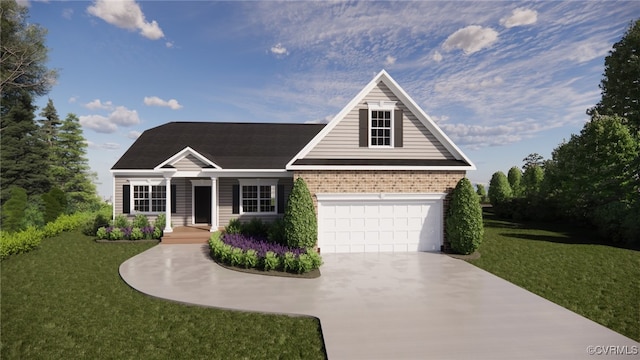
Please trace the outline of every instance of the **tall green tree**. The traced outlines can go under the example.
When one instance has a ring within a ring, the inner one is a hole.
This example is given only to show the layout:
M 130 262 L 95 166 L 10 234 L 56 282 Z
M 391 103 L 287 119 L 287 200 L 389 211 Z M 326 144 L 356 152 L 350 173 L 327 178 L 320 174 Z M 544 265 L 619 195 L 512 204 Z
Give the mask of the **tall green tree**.
M 26 190 L 29 195 L 38 195 L 47 192 L 50 187 L 50 182 L 48 170 L 48 157 L 46 148 L 34 119 L 35 107 L 32 103 L 31 96 L 26 92 L 20 92 L 20 97 L 13 97 L 1 106 L 7 106 L 8 112 L 0 117 L 0 127 L 1 131 L 0 142 L 0 160 L 1 164 L 0 179 L 2 186 L 1 196 L 3 204 L 8 196 L 8 189 L 12 186 L 17 186 Z
M 544 178 L 544 171 L 541 166 L 534 165 L 527 168 L 524 173 L 522 180 L 522 194 L 526 197 L 530 199 L 537 196 L 541 195 L 541 191 Z
M 48 49 L 45 44 L 47 30 L 39 25 L 28 22 L 28 8 L 18 5 L 15 0 L 1 0 L 0 6 L 0 91 L 3 104 L 9 97 L 20 97 L 22 92 L 26 92 L 32 96 L 41 96 L 48 93 L 57 75 L 56 71 L 47 68 Z M 4 104 L 0 116 L 4 115 L 9 111 Z
M 89 205 L 98 202 L 96 188 L 94 182 L 95 174 L 91 172 L 86 155 L 87 145 L 78 117 L 74 114 L 70 113 L 63 121 L 58 131 L 56 144 L 52 149 L 52 158 L 55 159 L 51 166 L 51 172 L 54 185 L 63 190 L 66 195 L 71 211 L 76 210 L 83 205 Z
M 505 203 L 512 198 L 512 192 L 506 175 L 500 171 L 496 171 L 492 176 L 489 186 L 488 195 L 490 203 L 494 206 L 499 206 Z
M 596 106 L 588 111 L 592 116 L 595 112 L 602 114 L 616 114 L 625 118 L 625 123 L 632 128 L 632 132 L 640 132 L 640 18 L 631 23 L 620 41 L 614 44 L 609 54 L 605 59 L 605 69 L 600 86 L 602 93 L 602 99 Z
M 283 219 L 284 223 L 284 231 L 288 246 L 295 247 L 313 247 L 317 241 L 317 219 L 312 198 L 305 181 L 301 178 L 297 178 L 294 182 L 294 184 L 288 199 Z
M 544 157 L 537 153 L 532 153 L 528 155 L 522 160 L 525 164 L 521 167 L 524 172 L 528 167 L 533 166 L 543 166 L 544 162 Z
M 478 196 L 480 202 L 482 203 L 486 203 L 488 200 L 488 199 L 485 187 L 483 184 L 476 184 L 476 193 Z
M 18 231 L 23 228 L 23 220 L 25 217 L 25 212 L 27 208 L 27 192 L 23 188 L 16 186 L 12 186 L 9 190 L 8 200 L 2 205 L 2 229 L 11 232 Z
M 57 141 L 58 133 L 58 128 L 62 123 L 59 118 L 57 111 L 51 99 L 48 99 L 48 103 L 41 112 L 40 116 L 44 118 L 39 120 L 44 140 L 50 148 L 55 146 Z
M 508 172 L 507 176 L 509 184 L 511 188 L 513 197 L 520 197 L 522 194 L 521 184 L 522 176 L 522 172 L 517 166 L 513 166 Z
M 550 196 L 558 200 L 557 202 L 565 214 L 582 219 L 588 219 L 590 214 L 596 207 L 613 202 L 624 201 L 637 202 L 640 189 L 639 169 L 634 165 L 640 155 L 640 144 L 637 137 L 632 135 L 623 118 L 616 116 L 596 115 L 585 124 L 579 135 L 572 135 L 570 140 L 556 148 L 552 154 L 552 161 L 548 162 L 545 175 L 550 183 L 555 185 Z

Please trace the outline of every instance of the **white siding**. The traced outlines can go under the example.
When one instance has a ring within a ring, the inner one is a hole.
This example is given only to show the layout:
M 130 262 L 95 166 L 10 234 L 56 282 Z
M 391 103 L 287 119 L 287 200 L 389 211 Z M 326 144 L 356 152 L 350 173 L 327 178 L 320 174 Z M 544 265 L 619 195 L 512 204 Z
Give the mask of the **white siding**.
M 335 159 L 346 158 L 361 159 L 365 158 L 388 159 L 400 158 L 407 159 L 450 159 L 454 158 L 446 149 L 417 118 L 392 92 L 384 83 L 380 82 L 359 104 L 346 115 L 344 119 L 333 128 L 308 154 L 305 158 Z M 367 101 L 382 101 L 396 101 L 396 108 L 403 110 L 403 147 L 397 148 L 374 149 L 365 147 L 359 147 L 359 109 L 367 109 Z
M 206 164 L 199 160 L 193 155 L 189 154 L 172 165 L 179 171 L 199 171 L 203 168 L 208 166 Z

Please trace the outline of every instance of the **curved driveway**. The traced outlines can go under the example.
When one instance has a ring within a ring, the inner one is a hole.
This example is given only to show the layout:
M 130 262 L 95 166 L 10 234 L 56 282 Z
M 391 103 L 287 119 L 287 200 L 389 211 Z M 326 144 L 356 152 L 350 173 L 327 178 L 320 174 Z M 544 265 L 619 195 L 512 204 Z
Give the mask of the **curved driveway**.
M 180 302 L 221 308 L 276 313 L 309 315 L 320 318 L 328 359 L 594 359 L 615 358 L 636 359 L 640 356 L 602 355 L 606 350 L 631 353 L 640 351 L 636 342 L 463 261 L 437 253 L 323 254 L 322 277 L 315 279 L 282 278 L 248 274 L 225 269 L 210 260 L 207 245 L 158 245 L 124 262 L 120 267 L 120 275 L 130 286 L 148 295 Z M 597 356 L 589 356 L 590 349 L 597 352 Z

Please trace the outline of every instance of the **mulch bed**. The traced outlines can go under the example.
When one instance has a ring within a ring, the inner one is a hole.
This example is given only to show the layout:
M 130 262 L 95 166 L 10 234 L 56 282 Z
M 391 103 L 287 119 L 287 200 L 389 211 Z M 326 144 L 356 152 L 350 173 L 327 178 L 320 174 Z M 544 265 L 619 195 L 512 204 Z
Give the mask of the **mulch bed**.
M 317 278 L 321 276 L 320 269 L 315 269 L 309 272 L 301 274 L 269 270 L 271 271 L 266 271 L 255 269 L 250 269 L 237 267 L 224 264 L 211 257 L 217 264 L 225 268 L 230 270 L 252 274 L 261 275 L 292 278 L 312 279 Z

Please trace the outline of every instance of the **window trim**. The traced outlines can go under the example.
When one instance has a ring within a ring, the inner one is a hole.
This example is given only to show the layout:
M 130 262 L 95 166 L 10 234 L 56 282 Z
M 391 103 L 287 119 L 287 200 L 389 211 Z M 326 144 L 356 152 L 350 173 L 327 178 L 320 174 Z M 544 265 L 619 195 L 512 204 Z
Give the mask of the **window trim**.
M 368 142 L 368 147 L 371 149 L 387 149 L 395 147 L 394 141 L 395 137 L 395 124 L 394 122 L 396 106 L 396 101 L 377 101 L 375 102 L 367 102 L 368 108 L 367 136 Z M 372 111 L 389 111 L 390 113 L 390 145 L 372 145 Z
M 138 180 L 129 180 L 129 184 L 131 187 L 130 194 L 130 214 L 136 215 L 134 214 L 157 215 L 166 213 L 166 202 L 167 198 L 166 181 L 163 179 L 150 179 L 142 180 L 136 179 Z M 149 211 L 140 211 L 136 210 L 135 199 L 135 186 L 148 186 L 148 191 Z M 165 211 L 150 211 L 153 207 L 153 199 L 160 199 L 153 197 L 153 186 L 165 186 L 165 199 Z
M 278 179 L 239 179 L 239 214 L 254 215 L 274 215 L 278 214 Z M 244 207 L 243 202 L 244 202 L 243 191 L 243 186 L 257 186 L 257 198 L 258 202 L 257 206 L 258 212 L 250 212 L 244 211 Z M 269 212 L 260 211 L 260 186 L 270 186 L 274 188 L 274 191 L 272 195 L 274 202 L 273 206 L 274 210 Z

